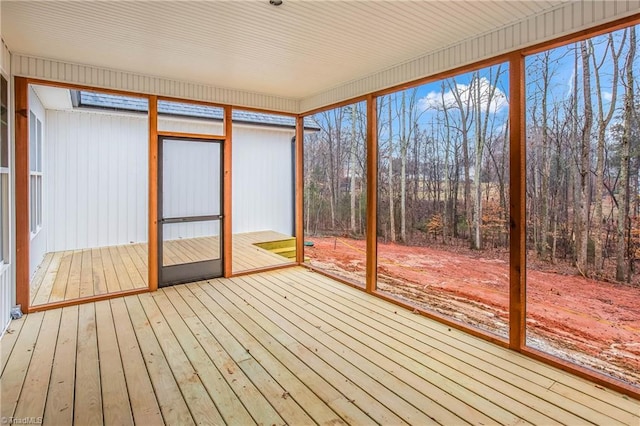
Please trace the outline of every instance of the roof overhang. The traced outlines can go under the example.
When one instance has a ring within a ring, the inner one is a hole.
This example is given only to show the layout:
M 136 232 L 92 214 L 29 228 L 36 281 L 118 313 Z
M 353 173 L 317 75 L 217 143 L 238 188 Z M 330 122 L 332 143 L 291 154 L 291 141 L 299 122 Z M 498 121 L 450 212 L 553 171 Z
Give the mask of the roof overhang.
M 279 7 L 272 7 L 267 0 L 146 2 L 127 1 L 43 2 L 2 0 L 1 9 L 2 36 L 12 53 L 12 74 L 125 90 L 297 113 L 348 99 L 488 58 L 639 12 L 637 2 L 548 0 L 516 1 L 331 1 L 287 0 Z

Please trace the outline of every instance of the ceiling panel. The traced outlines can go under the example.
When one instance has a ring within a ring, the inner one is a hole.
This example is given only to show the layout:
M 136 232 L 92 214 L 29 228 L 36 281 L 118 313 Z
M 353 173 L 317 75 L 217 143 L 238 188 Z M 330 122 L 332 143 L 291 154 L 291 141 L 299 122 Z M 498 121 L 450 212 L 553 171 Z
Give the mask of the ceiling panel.
M 223 1 L 175 1 L 167 2 L 107 1 L 45 2 L 4 0 L 0 2 L 3 37 L 13 52 L 59 60 L 207 84 L 215 86 L 294 98 L 306 97 L 523 19 L 561 5 L 564 1 L 339 1 L 285 0 L 280 7 L 271 6 L 267 0 Z

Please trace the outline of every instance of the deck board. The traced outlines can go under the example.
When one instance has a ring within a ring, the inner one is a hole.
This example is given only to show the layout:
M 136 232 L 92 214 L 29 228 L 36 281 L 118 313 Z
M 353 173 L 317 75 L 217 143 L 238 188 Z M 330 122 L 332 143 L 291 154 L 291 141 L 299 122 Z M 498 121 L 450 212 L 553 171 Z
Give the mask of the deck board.
M 98 355 L 100 362 L 100 382 L 102 386 L 102 400 L 105 425 L 133 425 L 133 417 L 127 393 L 126 381 L 116 334 L 111 306 L 108 300 L 95 303 L 96 324 L 98 339 Z
M 18 418 L 33 417 L 42 417 L 44 413 L 48 386 L 50 379 L 54 351 L 60 326 L 61 310 L 53 310 L 45 313 L 40 331 L 40 336 L 37 340 L 33 351 L 33 355 L 30 361 L 29 368 L 22 388 L 21 393 L 28 396 L 19 399 L 15 411 L 14 416 Z
M 53 363 L 44 415 L 44 425 L 67 425 L 73 423 L 74 409 L 75 373 L 78 323 L 79 317 L 79 306 L 63 307 Z
M 119 246 L 113 246 L 61 252 L 47 253 L 36 271 L 31 284 L 31 302 L 33 306 L 134 289 L 148 288 L 147 244 L 128 244 Z M 256 243 L 291 238 L 286 235 L 271 231 L 261 231 L 249 233 L 235 234 L 233 241 L 233 272 L 240 272 L 246 270 L 292 263 L 288 259 L 253 245 Z M 200 238 L 167 241 L 164 246 L 164 259 L 165 265 L 211 259 L 219 255 L 218 237 L 200 237 Z
M 18 338 L 9 354 L 7 354 L 7 360 L 4 371 L 0 377 L 0 417 L 5 418 L 12 417 L 15 413 L 15 409 L 18 404 L 28 371 L 33 353 L 33 348 L 36 346 L 39 335 L 40 328 L 44 317 L 44 313 L 40 312 L 34 314 L 28 315 L 19 333 Z
M 3 416 L 44 414 L 44 424 L 167 424 L 225 423 L 232 424 L 466 424 L 640 424 L 640 402 L 554 368 L 426 318 L 300 267 L 263 273 L 187 284 L 144 294 L 31 314 L 9 326 L 14 331 L 1 339 L 3 362 L 1 403 Z M 126 250 L 136 271 L 143 258 L 134 259 L 136 250 Z
M 121 357 L 123 369 L 126 381 L 128 394 L 131 401 L 131 408 L 135 423 L 152 425 L 162 423 L 162 418 L 152 383 L 146 368 L 144 359 L 129 316 L 125 302 L 121 297 L 110 301 L 119 353 L 125 353 L 128 355 Z
M 149 326 L 149 320 L 143 310 L 138 297 L 133 296 L 125 298 L 126 307 L 145 362 L 149 377 L 154 389 L 156 398 L 163 418 L 166 424 L 187 425 L 195 424 L 180 390 L 164 353 L 153 330 Z
M 242 292 L 242 297 L 251 298 L 253 304 L 260 305 L 260 300 L 265 301 L 264 311 L 282 327 L 302 337 L 300 344 L 313 347 L 324 360 L 335 368 L 339 366 L 350 381 L 357 383 L 364 389 L 371 389 L 377 394 L 387 394 L 386 400 L 395 408 L 405 416 L 404 420 L 413 424 L 433 423 L 426 416 L 432 417 L 441 423 L 452 424 L 461 422 L 461 415 L 467 414 L 467 418 L 486 423 L 492 421 L 482 411 L 459 405 L 455 415 L 439 404 L 422 407 L 425 395 L 429 395 L 442 403 L 453 402 L 452 397 L 416 375 L 403 370 L 403 366 L 383 357 L 361 342 L 368 337 L 361 333 L 359 340 L 346 338 L 346 342 L 335 335 L 338 330 L 317 316 L 309 318 L 309 306 L 304 302 L 305 307 L 296 309 L 295 302 L 290 302 L 282 297 L 277 299 L 284 302 L 279 304 L 274 300 L 267 304 L 266 300 L 269 296 L 260 291 L 263 281 L 252 277 L 246 277 L 241 280 L 253 284 L 252 296 L 240 286 L 229 286 L 229 291 Z M 298 334 L 296 327 L 305 332 Z M 385 388 L 379 383 L 385 383 Z M 509 420 L 514 420 L 512 415 Z M 413 416 L 408 415 L 413 412 Z
M 24 316 L 19 319 L 11 321 L 10 325 L 5 332 L 3 337 L 1 341 L 2 343 L 0 346 L 0 375 L 3 372 L 8 361 L 10 355 L 16 342 L 21 329 L 27 317 Z
M 191 414 L 196 424 L 210 423 L 215 424 L 223 424 L 222 417 L 210 398 L 200 376 L 189 360 L 188 355 L 180 345 L 177 338 L 171 329 L 167 320 L 151 295 L 143 294 L 139 298 L 145 313 L 165 355 L 169 365 Z
M 96 317 L 96 305 L 92 303 L 78 306 L 79 314 L 76 360 L 75 366 L 76 370 L 76 379 L 74 407 L 74 423 L 90 425 L 103 424 L 102 398 L 101 367 L 99 356 Z

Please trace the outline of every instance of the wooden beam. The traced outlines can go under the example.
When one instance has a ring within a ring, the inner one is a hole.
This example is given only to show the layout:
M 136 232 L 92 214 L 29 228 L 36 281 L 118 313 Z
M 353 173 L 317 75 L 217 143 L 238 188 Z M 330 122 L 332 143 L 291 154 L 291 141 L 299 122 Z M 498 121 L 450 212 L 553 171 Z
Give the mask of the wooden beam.
M 148 271 L 149 291 L 156 291 L 158 288 L 158 274 L 159 270 L 158 247 L 158 161 L 158 119 L 157 96 L 149 96 L 149 152 L 149 180 L 148 184 L 149 190 L 149 207 L 148 226 L 149 230 L 148 243 Z
M 224 122 L 225 142 L 223 148 L 223 242 L 223 273 L 224 277 L 229 277 L 233 275 L 232 266 L 232 178 L 232 107 L 225 107 Z
M 304 261 L 304 196 L 304 132 L 304 117 L 298 116 L 296 120 L 295 158 L 295 211 L 296 255 L 296 262 L 301 265 Z
M 179 132 L 165 131 L 157 130 L 157 136 L 171 137 L 179 139 L 191 139 L 214 140 L 223 140 L 226 138 L 221 135 L 213 135 L 193 133 L 183 132 Z
M 366 100 L 367 122 L 366 148 L 367 168 L 367 204 L 366 245 L 366 291 L 370 293 L 376 291 L 377 281 L 377 195 L 378 189 L 377 180 L 378 158 L 377 125 L 377 99 L 374 95 L 369 95 Z
M 509 76 L 510 106 L 509 115 L 510 133 L 510 275 L 509 332 L 509 348 L 519 350 L 525 345 L 526 321 L 526 204 L 525 196 L 526 168 L 525 107 L 524 56 L 517 52 L 510 56 Z
M 30 313 L 49 310 L 90 303 L 122 297 L 146 293 L 150 290 L 146 288 L 138 288 L 136 289 L 130 289 L 84 297 L 74 298 L 69 300 L 65 300 L 33 306 L 29 310 Z
M 14 82 L 15 104 L 15 193 L 16 235 L 16 303 L 21 305 L 24 312 L 29 312 L 30 304 L 29 266 L 30 258 L 29 183 L 29 106 L 28 93 L 29 87 L 27 79 L 20 77 L 15 77 Z

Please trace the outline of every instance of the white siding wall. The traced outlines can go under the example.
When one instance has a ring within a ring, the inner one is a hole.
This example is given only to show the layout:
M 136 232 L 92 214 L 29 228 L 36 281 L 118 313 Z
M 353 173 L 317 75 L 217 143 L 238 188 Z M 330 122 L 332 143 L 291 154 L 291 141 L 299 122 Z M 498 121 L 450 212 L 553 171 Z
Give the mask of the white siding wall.
M 148 124 L 146 116 L 133 114 L 116 114 L 82 111 L 49 111 L 47 113 L 45 166 L 48 237 L 47 251 L 58 251 L 147 241 L 148 183 Z M 291 157 L 291 138 L 294 134 L 294 130 L 236 125 L 233 129 L 233 232 L 272 230 L 288 234 L 292 232 Z M 205 193 L 212 193 L 217 183 L 213 177 L 205 179 L 197 175 L 192 153 L 173 152 L 169 167 L 182 173 L 182 184 L 169 191 L 180 198 L 173 201 L 171 205 L 203 207 L 195 202 Z M 198 133 L 222 133 L 222 125 L 216 128 L 200 120 L 187 120 L 160 117 L 162 127 L 170 126 L 175 131 Z M 218 235 L 217 225 L 209 223 L 198 226 L 175 225 L 165 228 L 165 239 L 203 235 Z M 195 210 L 175 213 L 180 215 L 203 214 Z M 196 188 L 188 182 L 208 181 Z
M 56 251 L 141 242 L 147 241 L 148 159 L 148 121 L 145 115 L 109 114 L 80 111 L 48 111 L 46 133 L 49 147 L 45 155 L 48 209 L 47 213 L 49 236 L 48 251 Z
M 42 189 L 43 193 L 42 220 L 42 228 L 36 234 L 31 236 L 30 249 L 30 276 L 33 276 L 38 266 L 41 262 L 47 250 L 47 232 L 49 225 L 47 222 L 47 208 L 45 199 L 48 185 L 48 174 L 45 163 L 43 166 Z M 47 122 L 45 110 L 34 90 L 30 87 L 29 92 L 29 108 L 41 122 L 43 131 L 42 147 L 44 158 L 53 151 L 49 145 L 48 139 L 46 133 Z
M 233 125 L 233 145 L 232 160 L 233 166 L 232 185 L 233 189 L 232 210 L 233 219 L 232 226 L 234 233 L 267 230 L 271 230 L 291 235 L 293 231 L 292 162 L 292 148 L 291 139 L 296 133 L 292 130 L 277 130 L 269 128 L 253 128 Z

